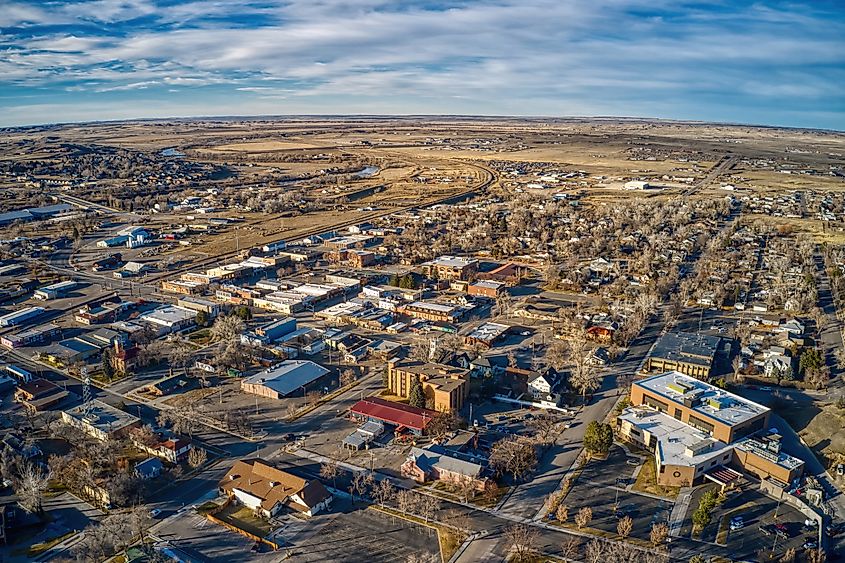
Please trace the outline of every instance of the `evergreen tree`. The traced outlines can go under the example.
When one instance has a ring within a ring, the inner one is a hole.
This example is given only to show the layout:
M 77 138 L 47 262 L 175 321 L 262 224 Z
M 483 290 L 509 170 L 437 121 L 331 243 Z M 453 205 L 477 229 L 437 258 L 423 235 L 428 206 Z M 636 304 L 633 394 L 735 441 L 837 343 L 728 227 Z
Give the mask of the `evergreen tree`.
M 102 354 L 101 363 L 101 367 L 104 378 L 108 381 L 112 379 L 114 375 L 114 369 L 111 362 L 112 355 L 110 349 L 106 349 Z
M 426 404 L 426 397 L 421 383 L 419 378 L 415 378 L 412 384 L 409 396 L 409 404 L 414 407 L 419 408 L 425 408 Z

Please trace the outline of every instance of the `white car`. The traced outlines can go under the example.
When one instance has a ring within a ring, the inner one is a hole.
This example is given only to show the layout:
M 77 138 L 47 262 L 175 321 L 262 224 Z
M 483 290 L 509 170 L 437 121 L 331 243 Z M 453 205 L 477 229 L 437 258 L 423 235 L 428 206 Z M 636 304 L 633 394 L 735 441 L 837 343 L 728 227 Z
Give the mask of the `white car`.
M 161 514 L 161 510 L 157 508 L 155 508 L 149 511 L 151 512 L 149 513 L 152 518 L 156 518 Z

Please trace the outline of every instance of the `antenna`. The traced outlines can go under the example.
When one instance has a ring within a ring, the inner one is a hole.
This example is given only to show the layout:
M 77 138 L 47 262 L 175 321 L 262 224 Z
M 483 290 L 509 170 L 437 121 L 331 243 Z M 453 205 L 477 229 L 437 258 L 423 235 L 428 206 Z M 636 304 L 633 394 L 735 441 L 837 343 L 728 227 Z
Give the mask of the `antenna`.
M 91 381 L 88 366 L 81 367 L 81 373 L 83 377 L 83 386 L 82 390 L 83 400 L 82 411 L 84 416 L 89 416 L 91 409 Z

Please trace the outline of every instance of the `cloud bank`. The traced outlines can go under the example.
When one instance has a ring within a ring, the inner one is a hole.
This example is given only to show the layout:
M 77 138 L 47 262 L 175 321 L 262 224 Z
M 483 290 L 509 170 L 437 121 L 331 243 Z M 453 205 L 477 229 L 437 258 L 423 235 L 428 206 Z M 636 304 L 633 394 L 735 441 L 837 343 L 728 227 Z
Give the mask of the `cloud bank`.
M 481 0 L 475 1 L 275 0 L 95 0 L 24 2 L 11 0 L 0 13 L 0 125 L 76 120 L 197 115 L 394 113 L 647 116 L 845 129 L 845 6 L 840 2 L 683 2 L 663 0 Z

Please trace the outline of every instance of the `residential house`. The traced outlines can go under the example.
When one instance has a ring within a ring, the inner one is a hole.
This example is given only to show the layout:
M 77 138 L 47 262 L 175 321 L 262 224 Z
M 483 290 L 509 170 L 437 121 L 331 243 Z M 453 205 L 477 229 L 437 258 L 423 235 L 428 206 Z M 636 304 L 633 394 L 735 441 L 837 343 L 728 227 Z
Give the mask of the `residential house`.
M 327 509 L 332 500 L 332 496 L 319 480 L 307 480 L 277 469 L 262 459 L 237 461 L 219 484 L 221 492 L 243 505 L 257 512 L 266 518 L 274 517 L 285 507 L 308 516 L 312 516 Z
M 425 448 L 412 447 L 406 460 L 401 467 L 401 474 L 420 483 L 432 481 L 442 481 L 456 485 L 460 485 L 464 483 L 472 483 L 475 489 L 483 491 L 492 483 L 487 475 L 486 466 L 471 457 L 433 443 Z

